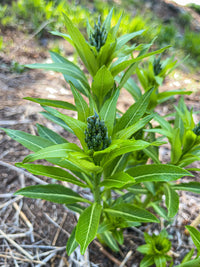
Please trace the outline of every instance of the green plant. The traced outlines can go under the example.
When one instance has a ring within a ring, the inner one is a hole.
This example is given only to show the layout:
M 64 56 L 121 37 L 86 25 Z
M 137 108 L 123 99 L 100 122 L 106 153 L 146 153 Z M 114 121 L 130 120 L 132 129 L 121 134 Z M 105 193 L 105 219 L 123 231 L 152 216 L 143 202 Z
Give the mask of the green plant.
M 144 94 L 140 93 L 134 103 L 123 113 L 117 110 L 117 103 L 121 88 L 126 84 L 132 74 L 136 72 L 139 64 L 144 58 L 163 52 L 167 47 L 154 51 L 148 52 L 153 43 L 128 46 L 129 41 L 142 34 L 143 30 L 117 37 L 117 32 L 120 25 L 120 21 L 112 28 L 111 23 L 113 10 L 112 9 L 100 28 L 94 30 L 88 21 L 87 28 L 88 38 L 94 38 L 95 42 L 86 41 L 82 34 L 69 18 L 64 14 L 66 26 L 69 34 L 64 34 L 60 32 L 53 32 L 54 35 L 62 36 L 74 46 L 88 72 L 89 79 L 78 66 L 56 53 L 51 51 L 51 56 L 54 63 L 48 64 L 38 64 L 26 65 L 31 68 L 40 68 L 57 71 L 63 73 L 65 80 L 70 84 L 76 105 L 64 101 L 43 99 L 27 97 L 25 99 L 38 103 L 45 109 L 42 115 L 76 136 L 80 142 L 80 146 L 70 142 L 46 127 L 38 124 L 37 129 L 38 135 L 33 135 L 20 131 L 8 129 L 3 129 L 9 136 L 35 153 L 26 156 L 23 162 L 15 164 L 36 175 L 42 175 L 61 181 L 65 181 L 90 190 L 91 194 L 91 200 L 86 198 L 71 189 L 60 184 L 36 185 L 20 189 L 16 193 L 27 197 L 38 198 L 58 203 L 64 204 L 70 209 L 80 214 L 78 222 L 74 228 L 67 243 L 67 254 L 71 254 L 79 244 L 83 255 L 91 241 L 96 237 L 103 243 L 115 251 L 119 251 L 119 247 L 123 242 L 123 229 L 129 227 L 151 222 L 159 223 L 159 215 L 167 220 L 174 217 L 178 211 L 179 197 L 176 191 L 181 189 L 199 193 L 200 184 L 196 182 L 194 187 L 182 184 L 176 185 L 175 181 L 184 176 L 193 176 L 190 172 L 176 165 L 174 161 L 169 164 L 162 164 L 159 159 L 158 147 L 164 143 L 155 137 L 155 129 L 144 135 L 146 129 L 152 119 L 158 121 L 162 127 L 169 124 L 149 108 L 150 99 L 156 88 L 149 88 Z M 133 155 L 145 155 L 155 163 L 146 165 L 146 161 L 137 162 L 133 160 Z M 77 119 L 64 114 L 54 108 L 59 108 L 76 111 Z M 42 159 L 56 166 L 51 166 L 30 163 Z M 161 68 L 157 59 L 154 70 L 157 74 Z M 96 37 L 103 41 L 96 45 Z M 132 51 L 137 51 L 137 55 L 133 58 Z M 157 215 L 149 211 L 153 207 Z M 165 194 L 165 208 L 162 200 Z M 91 85 L 88 80 L 92 80 Z
M 191 32 L 190 30 L 186 30 L 184 37 L 182 41 L 182 46 L 185 51 L 190 54 L 190 56 L 198 62 L 200 61 L 200 42 L 199 33 Z
M 198 13 L 200 14 L 200 5 L 199 5 L 192 3 L 187 5 Z
M 154 92 L 151 95 L 150 102 L 148 108 L 150 110 L 154 109 L 157 105 L 162 103 L 169 99 L 175 95 L 191 94 L 193 92 L 179 89 L 180 90 L 172 90 L 163 92 L 159 92 L 159 88 L 163 83 L 165 79 L 180 63 L 177 63 L 177 60 L 174 60 L 174 57 L 169 57 L 162 61 L 161 60 L 161 55 L 156 58 L 155 56 L 151 56 L 148 60 L 139 65 L 136 69 L 137 77 L 142 87 L 145 92 L 149 90 L 150 88 L 154 88 Z M 130 77 L 124 86 L 129 92 L 136 101 L 142 94 L 142 91 L 137 85 L 131 77 Z
M 164 45 L 169 45 L 169 44 L 173 45 L 175 44 L 175 40 L 177 33 L 176 27 L 174 23 L 172 21 L 170 24 L 166 25 L 160 26 L 160 28 L 158 32 L 157 44 L 158 42 L 159 46 Z
M 189 266 L 198 267 L 200 264 L 200 232 L 196 229 L 193 227 L 188 225 L 186 228 L 190 234 L 191 237 L 197 249 L 197 257 L 196 255 L 195 259 L 191 259 L 194 253 L 194 249 L 191 249 L 188 254 L 185 255 L 184 259 L 183 259 L 181 264 L 176 267 L 191 267 Z
M 11 71 L 14 72 L 19 73 L 23 73 L 25 70 L 25 66 L 18 63 L 19 62 L 13 61 L 12 62 L 10 68 Z
M 171 260 L 171 257 L 167 255 L 167 254 L 171 248 L 171 243 L 168 238 L 168 234 L 166 230 L 162 230 L 158 236 L 154 234 L 151 236 L 146 233 L 144 233 L 144 238 L 146 242 L 146 244 L 138 247 L 137 250 L 142 253 L 146 255 L 145 256 L 141 262 L 139 267 L 147 266 L 145 267 L 151 266 L 155 263 L 156 267 L 166 266 L 167 261 Z

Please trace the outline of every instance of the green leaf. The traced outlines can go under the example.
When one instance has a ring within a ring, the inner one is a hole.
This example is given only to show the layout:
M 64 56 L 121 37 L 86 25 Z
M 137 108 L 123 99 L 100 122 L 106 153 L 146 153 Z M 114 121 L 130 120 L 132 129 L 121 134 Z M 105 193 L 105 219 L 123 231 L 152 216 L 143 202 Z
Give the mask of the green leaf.
M 175 216 L 177 214 L 179 206 L 179 196 L 176 192 L 176 191 L 172 189 L 169 185 L 165 184 L 164 187 L 165 199 L 165 203 L 168 210 L 168 217 L 171 218 Z
M 67 143 L 69 142 L 64 138 L 60 136 L 60 135 L 48 128 L 42 125 L 38 124 L 37 125 L 37 129 L 38 133 L 41 137 L 46 139 L 54 143 L 54 144 L 58 144 Z
M 58 180 L 72 183 L 84 188 L 88 187 L 87 186 L 78 180 L 78 179 L 68 172 L 60 168 L 51 166 L 45 166 L 37 164 L 30 164 L 16 163 L 15 165 L 18 167 L 24 168 L 30 172 L 35 175 L 40 175 L 52 178 Z
M 25 147 L 35 152 L 45 147 L 51 146 L 54 144 L 53 142 L 43 138 L 39 136 L 35 136 L 22 131 L 9 129 L 1 128 L 4 131 L 14 140 L 18 142 L 24 146 Z
M 130 77 L 132 75 L 133 75 L 136 70 L 137 67 L 139 63 L 134 63 L 130 65 L 123 75 L 118 86 L 119 89 L 121 89 L 126 83 Z
M 100 184 L 100 186 L 103 186 L 107 188 L 121 188 L 128 185 L 133 184 L 135 182 L 134 178 L 126 173 L 122 172 L 118 172 L 120 173 L 115 173 L 115 174 L 109 177 L 106 177 Z
M 118 204 L 111 208 L 108 208 L 104 209 L 104 213 L 105 212 L 112 216 L 122 218 L 126 220 L 138 222 L 154 222 L 158 223 L 159 221 L 154 215 L 144 209 L 140 208 L 137 207 L 137 206 L 125 203 L 123 204 Z
M 112 234 L 116 241 L 121 245 L 123 245 L 124 241 L 123 230 L 116 229 L 116 230 L 112 232 Z
M 109 12 L 109 13 L 103 23 L 102 27 L 105 27 L 107 32 L 109 32 L 111 27 L 111 21 L 113 13 L 114 8 L 112 7 L 110 11 Z
M 45 112 L 40 112 L 40 114 L 41 114 L 46 118 L 51 121 L 59 125 L 64 129 L 73 134 L 75 133 L 72 131 L 72 130 L 62 119 L 58 118 L 52 114 Z
M 72 203 L 74 204 L 67 204 L 66 207 L 72 211 L 76 213 L 77 213 L 81 214 L 84 210 L 86 208 L 76 203 Z
M 154 182 L 159 182 L 159 181 L 163 182 L 167 182 L 176 180 L 184 176 L 193 176 L 192 174 L 185 170 L 179 167 L 173 165 L 159 164 L 152 164 L 150 165 L 145 165 L 133 167 L 127 170 L 126 173 L 127 173 L 135 178 L 136 183 L 147 182 L 145 181 Z
M 101 48 L 97 56 L 97 61 L 99 66 L 99 70 L 102 66 L 109 66 L 112 61 L 112 60 L 114 57 L 114 50 L 116 46 L 116 38 L 115 40 L 109 32 L 107 36 L 106 42 Z
M 49 70 L 62 73 L 62 74 L 66 75 L 65 77 L 68 82 L 70 81 L 73 82 L 76 80 L 79 81 L 78 83 L 82 90 L 87 91 L 89 90 L 89 85 L 87 79 L 84 74 L 82 70 L 79 69 L 75 64 L 71 62 L 66 60 L 66 62 L 64 63 L 58 63 L 42 64 L 38 63 L 26 65 L 25 66 L 29 68 L 36 69 L 40 69 Z M 77 82 L 74 83 L 77 85 Z M 87 88 L 86 90 L 84 89 Z
M 137 252 L 138 251 L 143 254 L 150 254 L 150 255 L 154 253 L 152 246 L 152 244 L 145 244 L 140 246 L 137 248 Z M 146 239 L 145 241 L 147 242 Z
M 200 233 L 197 229 L 192 226 L 188 225 L 187 227 L 186 225 L 186 228 L 189 232 L 192 239 L 199 253 L 200 251 Z
M 152 202 L 147 206 L 153 207 L 153 208 L 158 215 L 162 217 L 166 220 L 168 221 L 170 219 L 167 217 L 167 213 L 165 209 L 163 208 L 158 204 L 154 202 Z
M 197 259 L 195 259 L 185 263 L 179 265 L 176 267 L 192 267 L 190 266 L 195 267 L 199 267 L 200 265 L 200 257 Z
M 68 125 L 78 138 L 80 140 L 81 144 L 84 149 L 87 149 L 87 146 L 85 142 L 85 136 L 84 132 L 87 126 L 87 124 L 83 122 L 66 115 L 65 115 L 58 111 L 49 107 L 44 107 L 45 110 L 54 116 L 61 119 L 62 120 Z
M 67 82 L 72 82 L 76 89 L 77 89 L 86 96 L 88 96 L 88 92 L 90 91 L 90 87 L 84 73 L 78 66 L 74 64 L 74 68 L 78 68 L 76 70 L 81 73 L 83 80 L 84 78 L 84 83 L 82 80 L 78 79 L 75 77 L 71 75 L 63 74 L 64 77 Z M 69 61 L 65 58 L 58 54 L 58 53 L 50 51 L 51 57 L 54 63 L 62 63 L 69 64 L 73 63 Z
M 156 267 L 166 267 L 166 259 L 164 255 L 155 255 L 154 258 L 155 263 Z
M 158 94 L 158 99 L 160 104 L 161 103 L 165 101 L 170 97 L 176 95 L 189 95 L 193 92 L 191 91 L 178 90 L 174 90 L 172 91 L 166 91 Z
M 200 183 L 198 182 L 190 182 L 188 183 L 183 183 L 171 185 L 171 187 L 175 190 L 180 190 L 189 191 L 191 192 L 200 194 Z
M 154 118 L 160 125 L 163 129 L 169 132 L 172 132 L 173 130 L 173 129 L 170 123 L 162 117 L 160 115 L 156 114 L 155 113 Z
M 109 166 L 110 162 L 116 158 L 117 157 L 124 154 L 135 151 L 144 149 L 150 145 L 149 143 L 141 140 L 123 140 L 123 142 L 119 143 L 115 148 L 115 143 L 113 140 L 113 147 L 114 147 L 113 151 L 112 151 L 106 155 L 106 158 L 105 155 L 102 162 L 102 166 L 107 167 L 105 166 Z M 106 150 L 105 153 L 94 153 L 94 157 L 102 155 L 106 153 Z M 115 141 L 118 141 L 122 139 L 119 139 Z M 111 150 L 111 145 L 110 148 Z
M 178 163 L 179 160 L 182 154 L 182 146 L 180 136 L 180 130 L 181 129 L 177 128 L 175 130 L 174 128 L 173 135 L 171 145 L 171 163 L 174 164 Z
M 73 94 L 76 106 L 78 113 L 78 120 L 85 122 L 87 122 L 87 118 L 89 117 L 89 113 L 90 111 L 88 105 L 81 95 L 76 89 L 73 85 L 72 83 L 71 86 L 71 90 Z
M 73 228 L 75 229 L 73 229 L 71 234 L 67 242 L 66 247 L 66 251 L 68 256 L 70 256 L 73 251 L 74 253 L 74 251 L 79 245 L 75 238 L 76 227 Z
M 117 41 L 116 50 L 118 50 L 123 46 L 129 41 L 135 37 L 141 35 L 144 31 L 145 30 L 141 30 L 139 31 L 134 32 L 127 34 L 126 34 L 118 38 L 117 37 Z
M 59 108 L 63 108 L 64 109 L 77 111 L 77 108 L 72 104 L 65 101 L 56 100 L 52 100 L 39 98 L 26 97 L 23 99 L 29 100 L 33 102 L 38 103 L 41 105 L 50 106 Z
M 115 134 L 114 137 L 114 138 L 119 139 L 117 138 L 122 139 L 127 139 L 129 138 L 135 133 L 146 125 L 154 116 L 154 114 L 152 114 L 147 116 L 146 116 L 132 125 L 127 128 L 123 129 Z
M 173 133 L 168 131 L 168 130 L 156 128 L 152 129 L 144 129 L 145 132 L 148 132 L 157 133 L 161 135 L 163 135 L 170 139 L 173 138 Z
M 75 233 L 76 241 L 80 244 L 81 250 L 81 254 L 84 254 L 88 246 L 96 236 L 97 232 L 102 208 L 100 204 L 94 203 L 93 204 L 84 210 L 82 214 L 81 214 L 76 227 L 76 235 Z
M 106 126 L 108 131 L 108 136 L 110 136 L 112 135 L 113 127 L 115 119 L 116 111 L 116 106 L 119 95 L 119 90 L 116 90 L 114 94 L 107 100 L 105 102 L 102 107 L 100 111 L 100 116 L 105 123 Z
M 126 60 L 113 67 L 112 68 L 112 65 L 110 69 L 113 76 L 114 77 L 129 66 L 133 63 L 138 62 L 147 57 L 152 56 L 152 55 L 161 53 L 170 47 L 171 46 L 167 46 L 167 47 L 162 48 L 158 50 L 139 56 L 136 58 L 130 60 Z
M 69 161 L 75 164 L 80 168 L 86 173 L 90 172 L 97 173 L 102 172 L 103 168 L 94 164 L 94 163 L 84 159 L 78 158 L 76 155 L 76 153 L 69 153 L 68 158 Z
M 70 36 L 70 35 L 62 33 L 58 31 L 51 31 L 49 32 L 53 35 L 62 37 L 66 40 L 71 44 L 74 45 L 72 40 Z M 50 53 L 54 53 L 56 52 L 50 51 Z
M 151 93 L 152 93 L 153 89 L 152 89 L 148 91 L 141 97 L 141 98 L 128 109 L 118 121 L 116 124 L 116 126 L 114 128 L 114 133 L 115 133 L 123 129 L 127 128 L 135 123 L 143 116 L 146 111 L 149 101 Z
M 116 252 L 120 251 L 119 250 L 119 248 L 116 241 L 115 240 L 111 232 L 109 231 L 105 231 L 105 232 L 101 234 L 101 238 L 109 248 Z
M 82 202 L 91 203 L 90 201 L 81 197 L 81 196 L 70 189 L 58 184 L 50 184 L 46 185 L 39 185 L 29 186 L 21 189 L 16 192 L 15 191 L 15 195 L 22 195 L 26 197 L 45 200 L 61 204 L 69 204 L 77 202 Z
M 144 149 L 143 150 L 143 151 L 148 157 L 152 159 L 154 163 L 159 164 L 160 164 L 159 155 L 158 156 L 158 151 L 155 147 L 151 146 L 149 147 L 148 147 Z
M 93 77 L 96 73 L 98 69 L 98 67 L 96 59 L 91 49 L 89 44 L 85 41 L 85 39 L 81 33 L 78 29 L 78 28 L 74 26 L 71 20 L 63 13 L 63 14 L 66 24 L 65 24 L 69 33 L 69 34 L 73 41 L 75 47 L 80 57 L 88 70 Z
M 145 256 L 140 263 L 140 267 L 148 267 L 153 265 L 154 263 L 154 256 L 145 255 Z
M 97 72 L 94 78 L 91 89 L 96 96 L 101 106 L 102 103 L 104 98 L 108 92 L 112 89 L 114 84 L 114 80 L 110 72 L 106 67 L 107 66 L 102 66 Z
M 124 85 L 122 82 L 123 88 L 124 88 L 129 92 L 136 101 L 139 100 L 142 95 L 141 90 L 132 78 L 129 78 Z M 119 84 L 121 80 L 118 76 L 117 77 L 116 75 L 115 79 Z
M 184 257 L 182 261 L 182 264 L 187 262 L 190 261 L 194 253 L 194 248 L 192 248 Z
M 40 150 L 33 154 L 31 154 L 24 158 L 23 162 L 25 163 L 34 161 L 39 159 L 56 158 L 63 158 L 67 157 L 67 153 L 68 153 L 71 151 L 82 151 L 76 144 L 72 143 L 64 143 L 62 144 L 52 145 L 48 147 L 46 147 Z

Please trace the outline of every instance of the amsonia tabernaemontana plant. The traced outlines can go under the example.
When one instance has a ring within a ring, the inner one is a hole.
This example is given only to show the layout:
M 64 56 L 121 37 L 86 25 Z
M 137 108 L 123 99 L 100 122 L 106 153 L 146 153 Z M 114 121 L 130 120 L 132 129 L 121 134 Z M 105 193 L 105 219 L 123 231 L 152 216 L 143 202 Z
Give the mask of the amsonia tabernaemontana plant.
M 66 39 L 76 50 L 88 72 L 84 73 L 79 66 L 58 54 L 54 52 L 50 52 L 53 63 L 49 64 L 38 64 L 26 65 L 30 68 L 39 68 L 61 72 L 69 85 L 74 97 L 75 105 L 64 101 L 26 97 L 26 99 L 40 104 L 45 109 L 41 113 L 44 117 L 61 126 L 67 131 L 75 135 L 80 142 L 80 146 L 67 140 L 55 132 L 42 125 L 37 124 L 37 136 L 17 130 L 3 129 L 9 136 L 33 152 L 24 158 L 23 162 L 15 165 L 27 170 L 35 175 L 41 175 L 74 184 L 82 188 L 88 188 L 92 194 L 89 200 L 61 183 L 29 186 L 18 190 L 15 194 L 22 195 L 26 197 L 43 199 L 49 201 L 66 205 L 68 209 L 80 214 L 78 222 L 74 228 L 67 242 L 67 254 L 70 255 L 79 245 L 82 255 L 95 237 L 106 246 L 117 252 L 123 243 L 123 229 L 128 227 L 139 226 L 143 223 L 160 223 L 160 217 L 169 222 L 178 212 L 179 200 L 178 190 L 187 190 L 196 193 L 200 193 L 200 183 L 196 182 L 175 184 L 177 180 L 185 176 L 194 176 L 185 168 L 192 162 L 199 159 L 199 126 L 195 127 L 191 111 L 190 113 L 181 101 L 176 109 L 175 121 L 169 122 L 154 111 L 154 106 L 176 94 L 183 94 L 189 92 L 179 91 L 166 92 L 165 96 L 158 92 L 158 88 L 165 76 L 175 64 L 170 60 L 163 63 L 155 55 L 164 52 L 168 47 L 152 51 L 153 40 L 150 44 L 135 44 L 134 37 L 142 35 L 143 30 L 118 37 L 117 32 L 120 25 L 121 17 L 116 26 L 111 27 L 113 9 L 102 24 L 100 18 L 94 28 L 88 23 L 87 29 L 88 39 L 85 38 L 68 17 L 64 15 L 68 34 L 57 32 L 51 32 Z M 157 132 L 168 138 L 172 148 L 171 161 L 167 164 L 162 164 L 159 159 L 159 147 L 164 143 L 162 137 L 156 138 Z M 123 113 L 117 109 L 117 102 L 122 88 L 126 89 L 133 97 L 133 104 Z M 170 242 L 165 242 L 154 236 L 150 238 L 146 234 L 146 240 L 151 243 L 150 248 L 154 243 L 160 246 L 157 250 L 157 254 L 163 254 L 161 258 L 165 263 L 170 258 L 165 255 L 170 248 Z M 141 63 L 144 58 L 149 58 L 149 65 L 151 76 L 147 77 Z M 76 119 L 60 112 L 56 108 L 71 110 L 77 113 Z M 143 87 L 144 91 L 139 88 L 131 77 L 136 72 Z M 51 162 L 51 166 L 31 163 L 41 159 Z M 159 261 L 155 256 L 150 262 L 149 266 Z M 154 127 L 153 121 L 157 122 L 160 126 Z M 164 243 L 168 244 L 167 250 L 163 248 Z M 187 121 L 182 120 L 187 115 Z

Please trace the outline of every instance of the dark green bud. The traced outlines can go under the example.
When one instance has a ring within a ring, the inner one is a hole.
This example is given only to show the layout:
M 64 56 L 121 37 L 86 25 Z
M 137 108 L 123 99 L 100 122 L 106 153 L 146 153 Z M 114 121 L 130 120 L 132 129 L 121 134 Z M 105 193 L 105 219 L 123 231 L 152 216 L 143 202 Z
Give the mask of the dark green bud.
M 87 128 L 85 131 L 85 141 L 89 149 L 96 151 L 98 151 L 102 150 L 106 148 L 110 145 L 111 141 L 110 137 L 109 139 L 108 136 L 107 129 L 104 122 L 102 121 L 100 121 L 100 119 L 97 113 L 95 111 L 95 114 L 87 119 Z
M 104 26 L 101 25 L 101 23 L 100 16 L 98 17 L 98 21 L 97 25 L 95 22 L 93 33 L 90 34 L 89 39 L 89 43 L 93 46 L 97 48 L 95 49 L 99 52 L 101 47 L 105 44 L 107 37 L 107 32 Z
M 153 64 L 154 74 L 157 75 L 162 71 L 162 67 L 160 62 L 161 60 L 161 55 L 156 59 L 155 57 Z
M 193 130 L 194 133 L 198 136 L 200 136 L 200 121 L 195 127 Z

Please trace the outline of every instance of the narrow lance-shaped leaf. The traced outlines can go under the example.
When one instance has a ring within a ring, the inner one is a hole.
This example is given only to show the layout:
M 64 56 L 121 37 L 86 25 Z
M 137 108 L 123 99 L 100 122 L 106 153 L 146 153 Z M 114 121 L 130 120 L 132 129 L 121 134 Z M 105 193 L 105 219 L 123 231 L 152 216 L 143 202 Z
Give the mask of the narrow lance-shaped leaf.
M 71 204 L 77 202 L 85 202 L 90 203 L 90 201 L 81 197 L 80 195 L 68 188 L 58 184 L 49 184 L 47 185 L 39 185 L 29 186 L 21 189 L 16 192 L 15 191 L 15 195 L 22 195 L 26 197 L 32 198 L 41 199 L 61 204 Z
M 119 249 L 118 245 L 111 232 L 110 231 L 106 231 L 104 232 L 100 235 L 103 241 L 103 243 L 104 241 L 106 245 L 114 251 L 117 252 L 119 251 Z
M 44 117 L 53 122 L 56 124 L 60 125 L 62 128 L 71 133 L 74 134 L 73 130 L 61 119 L 55 116 L 54 115 L 47 112 L 40 112 L 40 115 L 41 113 Z
M 138 166 L 130 168 L 126 171 L 127 173 L 135 178 L 136 183 L 146 182 L 147 181 L 151 182 L 166 181 L 164 182 L 174 181 L 184 176 L 193 176 L 191 173 L 177 166 L 172 165 L 158 164 L 152 164 L 150 165 L 146 165 Z
M 190 266 L 195 267 L 199 267 L 200 265 L 200 256 L 199 258 L 192 260 L 188 262 L 186 262 L 177 266 L 178 267 L 192 267 Z
M 85 141 L 85 136 L 84 132 L 87 126 L 86 123 L 83 122 L 66 115 L 65 115 L 58 111 L 49 107 L 44 107 L 45 110 L 54 116 L 58 117 L 59 118 L 65 122 L 72 130 L 78 138 L 80 140 L 81 144 L 85 150 L 87 147 Z
M 100 204 L 94 203 L 93 204 L 84 210 L 82 214 L 81 214 L 76 227 L 76 232 L 75 237 L 77 242 L 80 244 L 81 248 L 81 254 L 84 254 L 88 246 L 96 236 L 97 232 L 102 208 Z
M 120 217 L 126 220 L 140 222 L 159 222 L 159 220 L 152 214 L 144 209 L 140 208 L 137 207 L 137 206 L 125 203 L 123 204 L 118 204 L 111 208 L 107 208 L 103 211 L 115 217 Z
M 78 118 L 80 121 L 87 122 L 87 118 L 89 117 L 89 109 L 88 105 L 81 95 L 76 89 L 73 84 L 71 84 L 71 88 L 74 98 L 76 106 L 78 113 Z
M 135 151 L 144 149 L 150 145 L 150 143 L 140 140 L 134 140 L 136 141 L 128 140 L 123 140 L 123 143 L 120 145 L 115 149 L 106 155 L 107 156 L 103 158 L 102 164 L 104 167 L 109 166 L 110 162 L 116 158 L 117 157 L 124 154 Z M 100 155 L 100 152 L 98 156 L 97 157 Z
M 191 192 L 200 194 L 200 183 L 198 182 L 190 182 L 188 183 L 183 183 L 171 185 L 171 187 L 175 190 L 180 190 L 189 191 Z
M 79 245 L 75 238 L 76 227 L 73 228 L 75 229 L 73 229 L 71 234 L 67 242 L 66 249 L 67 255 L 70 256 L 71 254 Z
M 188 225 L 187 227 L 186 225 L 186 228 L 189 232 L 196 247 L 199 253 L 200 251 L 200 233 L 197 229 L 192 226 Z
M 71 75 L 63 74 L 64 77 L 67 82 L 72 82 L 76 89 L 77 89 L 86 96 L 88 96 L 88 92 L 90 91 L 90 87 L 84 73 L 79 67 L 74 64 L 74 65 L 77 69 L 77 71 L 80 71 L 82 76 L 85 81 L 83 82 L 82 80 L 78 79 L 75 77 Z M 63 63 L 68 64 L 69 61 L 65 58 L 63 57 L 59 54 L 55 52 L 51 51 L 50 50 L 50 54 L 52 59 L 54 63 Z
M 114 77 L 122 71 L 128 67 L 133 63 L 138 62 L 147 57 L 152 56 L 152 55 L 161 53 L 170 47 L 171 46 L 166 46 L 168 47 L 165 47 L 156 51 L 152 52 L 139 56 L 136 58 L 124 61 L 113 67 L 112 68 L 112 65 L 110 69 L 113 76 Z
M 42 148 L 46 147 L 51 146 L 54 144 L 53 142 L 39 136 L 32 135 L 28 133 L 22 131 L 10 129 L 0 128 L 3 130 L 13 139 L 32 151 L 36 152 Z
M 81 91 L 86 91 L 85 94 L 89 89 L 89 85 L 87 79 L 84 74 L 82 70 L 75 65 L 75 64 L 71 62 L 66 60 L 66 62 L 64 63 L 56 63 L 44 64 L 38 63 L 26 65 L 25 66 L 29 68 L 35 69 L 39 69 L 50 70 L 64 74 L 67 81 L 75 82 L 76 86 L 77 84 L 76 80 L 81 82 L 77 83 L 80 85 L 79 87 L 82 85 Z
M 128 109 L 119 120 L 114 128 L 114 131 L 115 133 L 123 129 L 127 128 L 135 123 L 143 116 L 146 111 L 149 101 L 151 93 L 152 93 L 153 89 L 152 89 L 148 91 L 141 97 L 141 98 Z
M 127 34 L 126 34 L 118 38 L 117 41 L 116 50 L 118 50 L 119 49 L 129 41 L 135 37 L 141 35 L 144 31 L 145 30 L 142 30 L 134 32 Z
M 152 114 L 147 116 L 146 116 L 132 125 L 127 128 L 124 129 L 116 133 L 116 136 L 115 134 L 114 138 L 127 139 L 129 138 L 135 133 L 146 125 L 154 116 L 154 114 Z
M 73 152 L 68 154 L 67 159 L 71 162 L 75 164 L 85 172 L 87 173 L 88 172 L 98 173 L 102 171 L 103 170 L 102 167 L 96 165 L 92 162 L 83 158 L 78 157 L 77 155 L 78 154 Z M 86 153 L 85 155 L 87 156 Z
M 24 168 L 30 172 L 35 175 L 40 175 L 52 178 L 58 180 L 72 183 L 84 188 L 88 186 L 84 184 L 78 180 L 78 179 L 68 172 L 60 168 L 52 166 L 47 166 L 36 164 L 29 164 L 17 163 L 16 166 L 19 167 Z
M 182 146 L 180 136 L 180 130 L 181 129 L 178 128 L 174 129 L 173 134 L 173 135 L 171 143 L 171 163 L 174 164 L 178 163 L 180 158 L 182 154 Z
M 114 84 L 114 80 L 109 70 L 104 66 L 102 66 L 97 72 L 94 78 L 94 80 L 92 84 L 92 88 L 91 88 L 93 92 L 96 96 L 101 106 L 103 100 L 106 95 L 112 88 Z
M 52 100 L 39 98 L 26 97 L 23 99 L 29 100 L 33 102 L 37 103 L 41 105 L 51 106 L 54 107 L 61 108 L 69 110 L 77 111 L 77 108 L 72 104 L 65 101 L 56 100 Z
M 85 40 L 85 39 L 81 33 L 78 29 L 78 28 L 74 26 L 71 20 L 64 14 L 63 14 L 66 24 L 67 29 L 73 41 L 75 47 L 78 53 L 86 67 L 92 76 L 94 76 L 96 73 L 98 69 L 98 66 L 94 55 L 89 45 Z
M 165 203 L 167 207 L 168 211 L 168 217 L 172 218 L 173 217 L 177 214 L 179 206 L 179 196 L 176 192 L 176 191 L 172 189 L 169 185 L 165 184 L 164 188 L 165 198 Z
M 64 138 L 55 132 L 48 128 L 42 125 L 38 124 L 37 125 L 37 130 L 39 135 L 44 138 L 54 143 L 54 144 L 58 144 L 67 143 L 69 142 Z
M 118 172 L 120 173 L 116 173 L 113 175 L 104 179 L 105 180 L 101 182 L 100 186 L 103 186 L 107 188 L 121 188 L 128 185 L 133 184 L 134 184 L 135 181 L 134 178 L 126 173 L 122 172 Z
M 112 135 L 113 127 L 115 119 L 116 111 L 116 106 L 119 95 L 119 90 L 115 90 L 117 91 L 107 100 L 106 101 L 103 105 L 100 111 L 100 116 L 103 121 L 104 121 L 108 131 L 108 136 L 110 137 Z
M 156 255 L 154 258 L 154 262 L 155 260 L 156 267 L 166 267 L 166 261 L 167 261 L 165 256 L 163 255 Z
M 140 264 L 140 267 L 149 267 L 153 265 L 154 263 L 154 256 L 150 255 L 145 255 L 145 256 L 142 260 Z
M 67 153 L 68 153 L 71 151 L 82 151 L 76 144 L 70 143 L 62 143 L 64 144 L 59 144 L 50 146 L 42 149 L 33 154 L 28 155 L 23 161 L 24 163 L 29 162 L 31 162 L 39 159 L 56 158 L 63 158 L 67 157 Z

